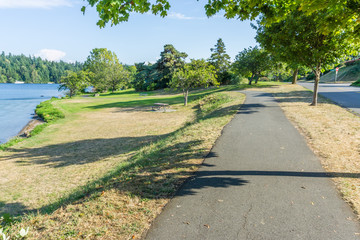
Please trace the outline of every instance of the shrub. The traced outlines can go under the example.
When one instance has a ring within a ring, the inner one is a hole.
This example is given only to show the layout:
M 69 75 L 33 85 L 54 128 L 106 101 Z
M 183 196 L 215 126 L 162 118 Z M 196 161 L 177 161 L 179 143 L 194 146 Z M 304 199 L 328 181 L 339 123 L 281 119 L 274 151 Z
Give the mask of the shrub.
M 313 73 L 311 73 L 306 76 L 306 80 L 311 80 L 315 79 L 315 74 Z
M 65 116 L 59 109 L 55 108 L 52 102 L 57 100 L 56 98 L 52 98 L 51 100 L 45 101 L 41 103 L 37 106 L 35 111 L 38 116 L 42 118 L 45 122 L 50 122 L 59 119 L 64 118 Z
M 351 86 L 355 86 L 360 87 L 360 79 L 358 79 L 358 80 L 351 84 Z

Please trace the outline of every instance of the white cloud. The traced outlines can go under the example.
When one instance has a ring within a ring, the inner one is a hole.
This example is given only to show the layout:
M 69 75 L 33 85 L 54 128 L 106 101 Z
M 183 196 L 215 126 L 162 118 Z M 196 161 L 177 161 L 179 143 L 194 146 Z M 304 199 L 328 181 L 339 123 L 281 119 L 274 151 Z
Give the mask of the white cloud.
M 58 61 L 65 57 L 66 53 L 59 50 L 51 49 L 43 49 L 34 55 L 37 57 L 41 57 L 42 59 L 46 59 L 50 61 Z
M 73 2 L 69 0 L 0 0 L 0 8 L 44 8 L 48 9 L 49 8 L 66 6 L 69 7 L 73 6 Z
M 168 14 L 168 17 L 173 19 L 186 20 L 193 20 L 198 19 L 196 20 L 203 19 L 205 18 L 193 17 L 189 17 L 184 15 L 184 14 L 173 12 L 172 12 Z

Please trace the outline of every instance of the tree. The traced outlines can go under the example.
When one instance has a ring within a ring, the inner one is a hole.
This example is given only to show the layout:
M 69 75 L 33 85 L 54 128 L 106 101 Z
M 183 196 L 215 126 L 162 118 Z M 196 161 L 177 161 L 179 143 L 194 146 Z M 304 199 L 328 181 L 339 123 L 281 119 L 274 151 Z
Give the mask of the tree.
M 139 64 L 135 64 L 136 68 L 136 72 L 135 77 L 133 83 L 133 85 L 136 91 L 144 90 L 147 91 L 153 90 L 157 87 L 155 82 L 158 78 L 156 75 L 156 65 L 141 63 L 137 63 Z
M 89 84 L 89 77 L 90 73 L 82 70 L 77 72 L 70 71 L 66 71 L 67 75 L 62 77 L 60 81 L 61 85 L 59 86 L 59 90 L 69 90 L 69 96 L 70 98 L 74 96 L 81 90 L 86 88 Z
M 360 40 L 360 4 L 358 0 L 349 0 L 343 1 L 331 0 L 327 1 L 321 0 L 288 0 L 266 1 L 243 0 L 239 1 L 219 0 L 209 0 L 205 7 L 207 16 L 212 16 L 223 10 L 225 18 L 237 18 L 241 20 L 249 19 L 254 21 L 258 16 L 263 16 L 261 24 L 268 26 L 273 23 L 283 20 L 294 11 L 300 10 L 306 15 L 310 15 L 319 11 L 327 11 L 326 15 L 319 23 L 319 31 L 324 33 L 338 31 L 351 28 L 351 34 L 354 39 Z M 169 0 L 158 0 L 154 1 L 146 0 L 137 1 L 121 0 L 114 1 L 104 0 L 86 0 L 92 8 L 95 5 L 100 19 L 96 24 L 100 27 L 105 27 L 106 23 L 111 23 L 112 26 L 128 20 L 130 14 L 134 12 L 141 13 L 146 13 L 150 11 L 154 14 L 159 14 L 164 18 L 170 8 Z M 81 10 L 84 14 L 87 8 L 83 6 Z
M 226 52 L 226 48 L 224 43 L 221 38 L 219 38 L 215 47 L 210 49 L 212 53 L 208 61 L 215 67 L 216 73 L 218 77 L 218 82 L 222 83 L 223 84 L 227 84 L 230 80 L 230 75 L 228 71 L 230 64 L 230 57 Z
M 295 11 L 291 14 L 287 15 L 286 19 L 268 26 L 263 26 L 259 25 L 256 38 L 265 49 L 277 55 L 278 57 L 291 64 L 304 65 L 312 69 L 315 76 L 314 93 L 311 105 L 317 105 L 317 100 L 318 84 L 320 79 L 320 75 L 324 65 L 331 64 L 346 56 L 351 54 L 356 48 L 358 44 L 354 44 L 345 31 L 339 33 L 335 32 L 331 32 L 326 34 L 318 30 L 318 23 L 328 14 L 325 11 L 317 12 L 310 15 L 306 15 L 299 11 Z
M 109 77 L 109 85 L 112 92 L 114 92 L 120 88 L 121 87 L 125 86 L 128 78 L 130 77 L 130 73 L 120 64 L 115 64 L 110 67 L 108 74 L 109 74 L 108 79 Z
M 84 64 L 84 69 L 89 71 L 93 73 L 91 79 L 91 84 L 95 87 L 97 91 L 105 92 L 110 88 L 116 87 L 123 78 L 116 75 L 117 73 L 122 74 L 119 69 L 123 69 L 115 53 L 110 51 L 105 48 L 96 48 L 91 51 L 89 56 Z
M 255 76 L 256 79 L 256 83 L 262 72 L 267 70 L 270 66 L 270 58 L 268 53 L 262 49 L 261 49 L 256 46 L 255 48 L 250 47 L 247 49 L 245 49 L 236 56 L 235 59 L 233 66 L 234 71 L 244 76 L 250 76 L 249 83 L 250 86 Z
M 154 65 L 142 63 L 136 64 L 137 71 L 135 77 L 134 84 L 135 90 L 144 90 L 148 91 L 167 87 L 172 77 L 173 73 L 179 69 L 183 68 L 185 64 L 186 53 L 177 51 L 173 45 L 169 44 L 164 46 L 164 50 L 160 54 L 160 58 Z
M 165 88 L 170 81 L 173 73 L 177 70 L 184 67 L 185 63 L 185 60 L 188 55 L 184 52 L 180 52 L 176 50 L 174 46 L 170 44 L 168 44 L 164 46 L 164 50 L 160 53 L 160 58 L 157 62 L 155 67 L 157 72 L 156 74 L 158 75 L 156 80 L 155 81 L 157 85 L 156 89 L 157 88 Z
M 190 63 L 186 64 L 183 69 L 176 71 L 173 75 L 170 85 L 172 88 L 179 89 L 183 90 L 184 101 L 184 105 L 187 106 L 188 101 L 189 89 L 202 86 L 208 87 L 210 84 L 217 85 L 219 84 L 216 80 L 216 73 L 214 67 L 206 62 L 204 59 L 196 60 L 192 59 Z

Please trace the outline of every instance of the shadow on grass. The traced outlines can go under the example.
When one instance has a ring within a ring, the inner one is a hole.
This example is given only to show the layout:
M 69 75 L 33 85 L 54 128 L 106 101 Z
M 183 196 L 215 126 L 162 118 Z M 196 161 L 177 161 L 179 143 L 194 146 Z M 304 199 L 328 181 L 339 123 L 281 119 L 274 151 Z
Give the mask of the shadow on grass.
M 38 148 L 33 148 L 9 149 L 6 151 L 14 153 L 9 157 L 0 157 L 0 162 L 20 158 L 24 159 L 26 160 L 17 161 L 18 164 L 23 165 L 31 165 L 36 164 L 45 165 L 55 168 L 64 167 L 72 165 L 81 165 L 86 164 L 104 159 L 108 157 L 115 156 L 126 153 L 130 151 L 135 150 L 160 138 L 165 137 L 160 135 L 151 135 L 153 136 L 133 137 L 126 137 L 106 139 L 92 139 L 46 146 Z
M 26 212 L 28 211 L 28 208 L 26 206 L 19 202 L 12 203 L 8 203 L 1 201 L 0 202 L 0 217 L 5 214 L 9 214 L 12 215 L 17 213 Z M 2 225 L 1 220 L 0 218 L 0 226 Z M 1 230 L 1 226 L 0 228 Z

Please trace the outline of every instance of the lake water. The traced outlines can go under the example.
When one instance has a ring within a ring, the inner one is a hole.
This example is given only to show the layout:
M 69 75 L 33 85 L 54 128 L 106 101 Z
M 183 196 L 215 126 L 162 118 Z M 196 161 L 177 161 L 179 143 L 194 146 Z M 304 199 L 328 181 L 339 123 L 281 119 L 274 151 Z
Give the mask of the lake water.
M 36 106 L 41 102 L 49 99 L 52 97 L 62 96 L 62 93 L 58 91 L 59 84 L 0 84 L 0 143 L 3 143 L 7 141 L 18 134 L 27 123 L 32 119 Z

